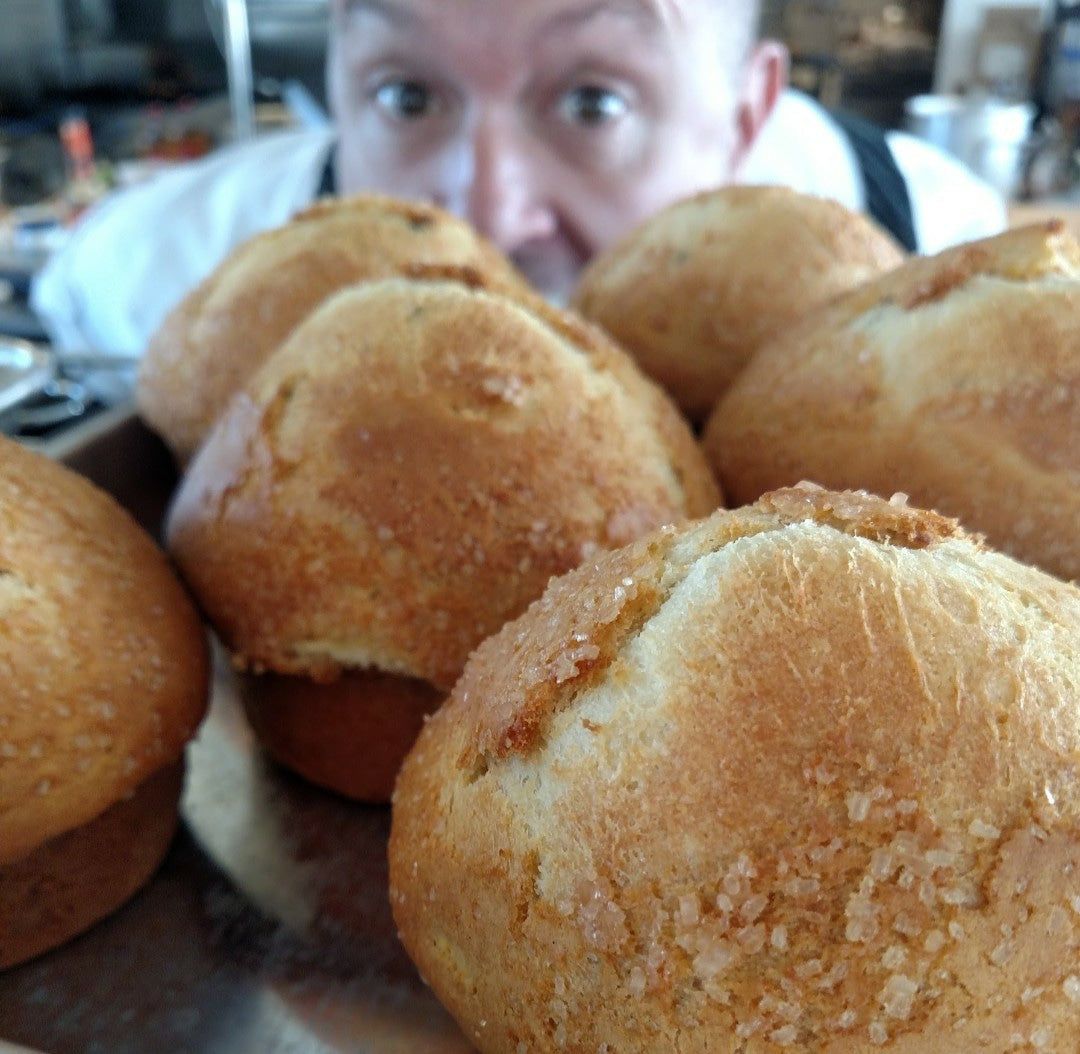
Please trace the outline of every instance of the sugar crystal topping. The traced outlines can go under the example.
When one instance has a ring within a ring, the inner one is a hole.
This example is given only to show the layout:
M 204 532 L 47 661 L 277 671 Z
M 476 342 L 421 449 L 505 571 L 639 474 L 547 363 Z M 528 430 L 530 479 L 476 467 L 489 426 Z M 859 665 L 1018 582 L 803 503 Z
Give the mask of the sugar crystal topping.
M 659 989 L 686 971 L 701 997 L 732 1008 L 739 1038 L 756 1036 L 775 1045 L 812 1049 L 836 1032 L 861 1033 L 871 1045 L 886 1046 L 908 1031 L 923 1028 L 938 1001 L 956 982 L 948 958 L 971 931 L 981 929 L 990 889 L 984 877 L 998 859 L 1004 832 L 984 819 L 966 820 L 963 826 L 942 832 L 912 798 L 880 786 L 848 793 L 822 766 L 810 764 L 804 773 L 809 783 L 829 793 L 850 826 L 828 839 L 735 853 L 712 879 L 667 901 L 640 957 L 627 966 L 627 989 L 638 995 Z M 1071 932 L 1067 912 L 1080 913 L 1080 896 L 1074 895 L 1048 914 L 1028 910 L 1019 887 L 998 940 L 984 955 L 992 967 L 1007 970 L 1016 951 L 1020 927 L 1032 922 L 1061 934 Z M 1073 1003 L 1080 1003 L 1080 977 L 1074 971 L 1055 988 Z M 1052 989 L 1031 984 L 1019 999 L 1034 1010 Z M 1024 1044 L 1035 1046 L 1041 1033 L 1036 1029 L 1025 1034 Z M 988 1012 L 1008 997 L 997 992 Z M 838 921 L 843 941 L 833 939 Z M 950 1017 L 948 1027 L 966 1027 Z

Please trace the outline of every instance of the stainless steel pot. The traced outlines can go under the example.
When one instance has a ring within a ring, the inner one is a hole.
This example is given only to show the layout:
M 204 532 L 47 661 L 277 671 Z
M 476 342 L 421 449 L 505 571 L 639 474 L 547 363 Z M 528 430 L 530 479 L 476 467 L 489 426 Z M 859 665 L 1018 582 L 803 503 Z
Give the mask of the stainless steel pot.
M 927 94 L 908 99 L 905 105 L 905 129 L 952 154 L 1007 197 L 1015 196 L 1020 187 L 1031 137 L 1034 108 L 1031 103 L 999 99 L 991 96 L 967 96 Z

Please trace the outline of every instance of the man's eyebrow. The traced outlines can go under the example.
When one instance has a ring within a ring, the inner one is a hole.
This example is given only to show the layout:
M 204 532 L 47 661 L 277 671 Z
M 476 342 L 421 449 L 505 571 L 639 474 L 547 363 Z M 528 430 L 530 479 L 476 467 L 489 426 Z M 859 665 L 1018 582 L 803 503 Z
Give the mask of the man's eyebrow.
M 409 26 L 415 22 L 415 15 L 409 10 L 390 0 L 344 0 L 343 11 L 345 17 L 367 14 L 374 15 L 398 26 Z

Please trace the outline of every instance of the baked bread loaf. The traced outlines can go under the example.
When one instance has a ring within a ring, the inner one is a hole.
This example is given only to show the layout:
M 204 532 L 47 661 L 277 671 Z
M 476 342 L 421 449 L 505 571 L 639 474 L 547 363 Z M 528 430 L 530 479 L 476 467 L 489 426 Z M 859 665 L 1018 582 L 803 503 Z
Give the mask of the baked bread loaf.
M 253 725 L 272 755 L 316 782 L 357 798 L 387 801 L 398 764 L 426 713 L 444 699 L 474 646 L 540 595 L 549 577 L 665 523 L 705 514 L 719 505 L 720 496 L 695 439 L 671 401 L 595 328 L 534 298 L 530 304 L 456 282 L 390 279 L 341 290 L 306 319 L 233 400 L 192 462 L 166 520 L 167 544 L 237 666 L 255 675 L 244 683 Z
M 572 303 L 582 314 L 606 328 L 674 398 L 691 420 L 702 421 L 759 346 L 818 304 L 898 265 L 906 256 L 891 236 L 870 219 L 831 200 L 772 186 L 727 186 L 682 200 L 655 215 L 594 259 L 581 276 Z
M 71 470 L 8 439 L 0 438 L 0 785 L 0 969 L 18 963 L 62 943 L 116 909 L 148 879 L 163 858 L 177 824 L 183 749 L 205 712 L 209 679 L 206 635 L 195 608 L 157 545 L 108 495 Z
M 833 488 L 860 488 L 884 495 L 903 490 L 915 504 L 958 518 L 968 528 L 985 534 L 991 545 L 1067 579 L 1080 579 L 1080 328 L 1080 248 L 1061 223 L 1052 221 L 946 250 L 935 257 L 918 258 L 834 302 L 762 349 L 717 407 L 702 437 L 706 451 L 734 503 L 749 502 L 767 490 L 808 478 Z
M 1080 590 L 979 545 L 944 517 L 868 496 L 802 487 L 767 494 L 757 504 L 654 534 L 554 581 L 539 602 L 476 650 L 448 701 L 426 725 L 398 775 L 389 848 L 391 902 L 402 939 L 422 974 L 481 1052 L 593 1051 L 758 1054 L 782 1049 L 847 1054 L 885 1049 L 902 1054 L 1075 1050 L 1080 1026 Z
M 141 358 L 136 379 L 136 404 L 141 416 L 168 444 L 181 464 L 186 464 L 227 401 L 253 371 L 306 315 L 332 292 L 354 282 L 398 275 L 423 274 L 429 269 L 461 270 L 462 276 L 481 279 L 500 289 L 528 288 L 507 258 L 463 221 L 434 206 L 372 194 L 323 200 L 297 214 L 286 224 L 255 236 L 237 248 L 167 316 Z

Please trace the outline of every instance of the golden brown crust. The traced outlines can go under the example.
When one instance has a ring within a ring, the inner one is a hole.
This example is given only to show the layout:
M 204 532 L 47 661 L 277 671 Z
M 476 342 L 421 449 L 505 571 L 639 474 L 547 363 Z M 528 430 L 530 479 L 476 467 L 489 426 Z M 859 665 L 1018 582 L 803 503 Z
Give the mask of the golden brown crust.
M 169 314 L 148 345 L 139 367 L 135 397 L 141 415 L 166 441 L 183 464 L 187 462 L 230 397 L 291 330 L 332 292 L 354 282 L 398 275 L 421 274 L 432 267 L 502 289 L 525 288 L 524 280 L 492 244 L 481 238 L 466 223 L 433 206 L 372 194 L 317 202 L 283 225 L 255 236 L 235 250 Z
M 39 844 L 93 819 L 160 768 L 175 763 L 205 712 L 208 689 L 208 650 L 205 632 L 195 609 L 165 557 L 150 538 L 112 498 L 69 469 L 8 439 L 0 439 L 0 762 L 0 865 L 20 858 Z
M 905 491 L 915 504 L 938 509 L 985 535 L 993 545 L 1069 580 L 1080 578 L 1076 525 L 1080 520 L 1080 348 L 1075 321 L 1080 304 L 1080 248 L 1060 223 L 1050 222 L 951 249 L 935 257 L 913 259 L 885 277 L 835 301 L 762 349 L 717 407 L 704 433 L 704 446 L 733 500 L 746 503 L 766 490 L 808 478 L 833 488 L 863 488 L 881 494 Z
M 590 327 L 560 315 L 561 330 L 517 301 L 454 283 L 389 280 L 340 292 L 307 320 L 255 376 L 247 392 L 234 400 L 192 465 L 167 519 L 168 543 L 226 647 L 251 668 L 329 678 L 343 669 L 372 667 L 450 688 L 474 645 L 540 594 L 550 575 L 565 571 L 597 549 L 615 547 L 658 525 L 705 513 L 716 507 L 719 495 L 693 437 L 673 406 L 621 352 Z
M 429 720 L 398 776 L 390 848 L 391 901 L 402 938 L 425 978 L 485 1054 L 566 1050 L 769 1052 L 784 1048 L 850 1054 L 881 1049 L 904 1052 L 1069 1050 L 1080 1028 L 1080 716 L 1080 591 L 987 549 L 939 516 L 867 496 L 798 488 L 608 553 L 554 584 L 544 598 L 478 649 L 447 703 Z
M 517 632 L 495 649 L 482 647 L 467 666 L 459 692 L 482 701 L 474 738 L 460 761 L 464 768 L 481 770 L 492 759 L 535 749 L 553 715 L 584 686 L 601 678 L 624 644 L 659 609 L 673 584 L 700 555 L 695 547 L 682 544 L 677 530 L 667 529 L 604 557 L 604 576 L 597 576 L 594 564 L 583 566 L 551 582 L 544 594 L 517 624 Z M 709 545 L 719 548 L 741 538 L 802 522 L 822 525 L 845 534 L 914 549 L 930 547 L 952 537 L 965 537 L 956 523 L 933 513 L 857 494 L 840 494 L 805 485 L 765 495 L 758 504 L 712 522 L 707 536 Z M 507 662 L 508 647 L 514 658 Z
M 666 208 L 595 259 L 582 275 L 573 306 L 607 329 L 638 361 L 645 371 L 663 385 L 692 419 L 701 421 L 758 347 L 811 309 L 860 283 L 898 265 L 905 257 L 900 247 L 869 219 L 834 202 L 779 187 L 731 186 L 697 195 Z
M 316 784 L 357 800 L 378 803 L 389 802 L 398 768 L 427 717 L 443 700 L 445 694 L 423 681 L 371 671 L 346 671 L 329 683 L 315 683 L 308 678 L 267 673 L 237 675 L 239 694 L 249 721 L 263 749 L 278 762 Z
M 178 804 L 182 785 L 183 765 L 179 760 L 155 772 L 129 794 L 88 823 L 59 835 L 22 857 L 0 865 L 0 971 L 55 948 L 115 911 L 148 881 L 166 855 L 178 822 Z

